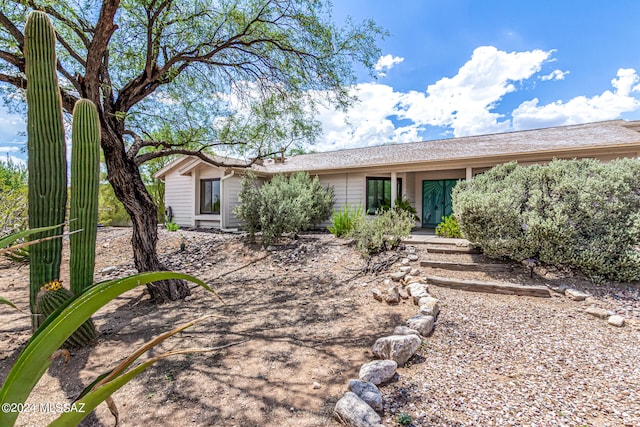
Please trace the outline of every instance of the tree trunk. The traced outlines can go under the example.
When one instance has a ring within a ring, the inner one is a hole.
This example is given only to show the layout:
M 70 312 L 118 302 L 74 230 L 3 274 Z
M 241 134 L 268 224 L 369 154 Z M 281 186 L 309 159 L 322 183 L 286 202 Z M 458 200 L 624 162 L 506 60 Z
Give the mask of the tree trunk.
M 158 271 L 166 270 L 158 258 L 156 249 L 158 224 L 157 220 L 156 207 L 144 184 L 136 164 L 128 158 L 124 150 L 124 144 L 120 138 L 115 144 L 112 138 L 118 138 L 118 136 L 102 132 L 102 142 L 108 173 L 108 179 L 114 190 L 115 195 L 123 204 L 133 223 L 132 238 L 132 245 L 135 267 L 139 272 Z M 158 304 L 185 298 L 190 294 L 190 290 L 186 282 L 179 280 L 169 280 L 148 284 L 147 288 L 153 301 Z

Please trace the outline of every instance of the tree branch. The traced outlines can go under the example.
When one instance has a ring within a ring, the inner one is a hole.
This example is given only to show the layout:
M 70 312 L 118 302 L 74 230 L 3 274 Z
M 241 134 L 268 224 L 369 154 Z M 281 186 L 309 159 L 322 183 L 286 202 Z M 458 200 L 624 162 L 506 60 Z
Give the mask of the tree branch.
M 20 30 L 14 25 L 4 13 L 0 9 L 0 24 L 5 27 L 14 39 L 18 42 L 19 48 L 22 52 L 24 44 L 24 36 Z
M 2 59 L 8 62 L 17 67 L 20 71 L 24 71 L 25 67 L 25 62 L 24 58 L 22 58 L 16 55 L 6 51 L 0 50 L 0 59 Z

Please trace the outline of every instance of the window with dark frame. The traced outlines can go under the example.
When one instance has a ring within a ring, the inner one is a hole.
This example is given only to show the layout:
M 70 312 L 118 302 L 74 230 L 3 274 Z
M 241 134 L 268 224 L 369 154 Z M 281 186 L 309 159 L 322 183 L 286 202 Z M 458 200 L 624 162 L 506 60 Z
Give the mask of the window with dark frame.
M 219 214 L 221 201 L 220 190 L 220 179 L 200 179 L 200 214 Z
M 366 212 L 369 214 L 375 214 L 376 211 L 381 208 L 389 208 L 391 205 L 391 178 L 373 177 L 366 177 Z M 397 198 L 400 198 L 402 194 L 402 179 L 397 177 Z

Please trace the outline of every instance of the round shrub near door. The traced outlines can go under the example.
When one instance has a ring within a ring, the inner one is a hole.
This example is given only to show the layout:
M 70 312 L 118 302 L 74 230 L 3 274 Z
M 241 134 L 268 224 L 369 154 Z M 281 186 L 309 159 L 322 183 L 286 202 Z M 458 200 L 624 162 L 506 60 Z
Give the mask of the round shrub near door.
M 540 262 L 553 265 L 577 267 L 597 281 L 603 279 L 623 281 L 640 280 L 640 161 L 633 159 L 623 159 L 605 163 L 585 158 L 585 160 L 555 160 L 546 165 L 518 166 L 515 162 L 500 165 L 468 181 L 459 183 L 453 191 L 453 208 L 464 236 L 480 246 L 486 255 L 497 257 L 506 257 L 518 261 L 533 258 Z

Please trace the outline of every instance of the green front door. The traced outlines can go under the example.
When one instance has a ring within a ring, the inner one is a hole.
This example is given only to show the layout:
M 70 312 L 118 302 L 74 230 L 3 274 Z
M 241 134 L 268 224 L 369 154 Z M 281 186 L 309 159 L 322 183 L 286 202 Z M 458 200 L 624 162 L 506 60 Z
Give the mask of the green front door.
M 434 228 L 442 221 L 442 217 L 450 215 L 453 211 L 452 210 L 451 193 L 458 180 L 424 180 L 422 184 L 422 227 L 427 228 Z

